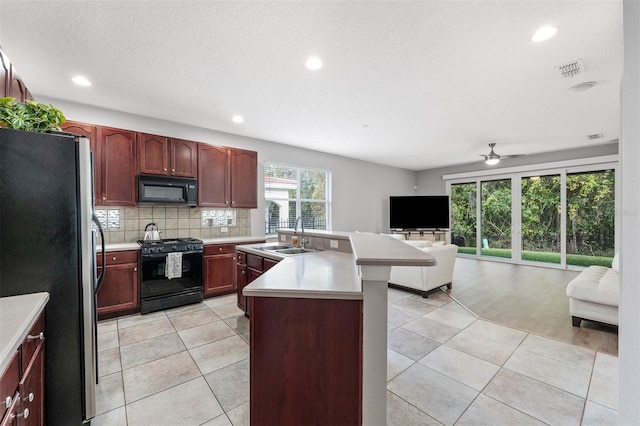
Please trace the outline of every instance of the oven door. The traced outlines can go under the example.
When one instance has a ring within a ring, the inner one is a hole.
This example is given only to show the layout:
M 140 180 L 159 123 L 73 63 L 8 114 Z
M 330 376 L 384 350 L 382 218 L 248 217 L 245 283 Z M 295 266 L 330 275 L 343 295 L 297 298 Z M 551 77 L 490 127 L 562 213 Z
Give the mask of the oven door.
M 203 253 L 200 249 L 199 251 L 188 251 L 182 252 L 182 277 L 169 279 L 166 276 L 166 267 L 167 253 L 149 254 L 145 254 L 141 256 L 141 265 L 142 269 L 141 284 L 141 299 L 155 299 L 167 296 L 176 295 L 198 291 L 202 291 L 203 287 L 202 269 L 203 257 Z

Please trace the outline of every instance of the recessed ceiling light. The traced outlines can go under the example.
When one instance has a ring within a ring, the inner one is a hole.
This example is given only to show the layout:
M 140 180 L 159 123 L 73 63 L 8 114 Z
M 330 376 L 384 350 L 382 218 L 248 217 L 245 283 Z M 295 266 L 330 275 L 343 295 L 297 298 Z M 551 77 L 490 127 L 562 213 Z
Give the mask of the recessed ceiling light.
M 306 61 L 305 65 L 308 69 L 313 70 L 317 70 L 321 68 L 322 67 L 322 63 L 319 57 L 311 57 Z
M 244 120 L 242 116 L 240 115 L 234 115 L 232 119 L 233 122 L 238 123 L 243 123 Z
M 531 40 L 535 42 L 539 42 L 544 41 L 554 36 L 557 32 L 557 28 L 555 27 L 550 26 L 546 26 L 538 29 L 531 38 Z
M 75 84 L 83 86 L 91 86 L 91 82 L 89 80 L 82 76 L 75 76 L 77 77 L 73 77 L 72 80 Z
M 576 93 L 577 92 L 585 91 L 595 86 L 596 82 L 592 81 L 587 81 L 589 82 L 585 82 L 577 84 L 572 86 L 567 89 L 570 92 Z

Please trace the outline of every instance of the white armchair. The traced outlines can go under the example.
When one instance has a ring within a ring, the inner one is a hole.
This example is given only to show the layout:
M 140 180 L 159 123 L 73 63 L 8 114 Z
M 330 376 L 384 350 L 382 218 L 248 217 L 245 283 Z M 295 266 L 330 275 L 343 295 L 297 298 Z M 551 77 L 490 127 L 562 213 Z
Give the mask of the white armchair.
M 445 244 L 445 245 L 417 248 L 430 254 L 436 258 L 437 265 L 429 267 L 397 266 L 392 266 L 390 275 L 389 284 L 393 286 L 408 288 L 420 291 L 423 297 L 428 297 L 428 292 L 434 289 L 445 285 L 450 289 L 452 285 L 452 281 L 453 271 L 457 254 L 458 246 L 453 244 Z

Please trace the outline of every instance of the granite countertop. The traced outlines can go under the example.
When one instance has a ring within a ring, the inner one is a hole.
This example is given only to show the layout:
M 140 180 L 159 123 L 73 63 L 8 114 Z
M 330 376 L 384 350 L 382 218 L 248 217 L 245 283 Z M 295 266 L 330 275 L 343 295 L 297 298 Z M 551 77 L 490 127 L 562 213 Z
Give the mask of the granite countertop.
M 49 294 L 45 292 L 36 293 L 14 296 L 0 298 L 0 375 L 4 372 L 8 366 L 14 353 L 21 344 L 45 307 L 49 299 Z
M 278 264 L 249 284 L 243 291 L 244 296 L 308 298 L 347 299 L 363 299 L 359 268 L 371 266 L 432 266 L 437 263 L 433 256 L 393 238 L 384 235 L 341 232 L 340 236 L 346 236 L 350 239 L 353 253 L 342 253 L 330 250 L 283 257 L 278 254 L 257 249 L 250 245 L 238 246 L 239 250 L 281 260 Z M 328 232 L 324 236 L 333 238 L 332 233 Z M 269 243 L 264 245 L 278 245 L 278 243 Z
M 202 239 L 205 246 L 206 245 L 214 244 L 237 243 L 241 243 L 255 241 L 265 240 L 267 238 L 264 236 L 239 236 L 235 237 L 208 238 Z M 140 249 L 140 245 L 136 242 L 133 243 L 106 244 L 105 249 L 106 252 L 115 251 L 138 250 Z M 98 243 L 97 250 L 99 253 L 102 249 Z

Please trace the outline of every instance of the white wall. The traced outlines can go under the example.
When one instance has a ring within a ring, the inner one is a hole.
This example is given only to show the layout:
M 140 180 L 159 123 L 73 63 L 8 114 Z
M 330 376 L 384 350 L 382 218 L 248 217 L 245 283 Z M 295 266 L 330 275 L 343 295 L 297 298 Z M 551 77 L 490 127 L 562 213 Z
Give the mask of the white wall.
M 327 170 L 332 173 L 332 229 L 339 231 L 354 231 L 382 232 L 388 230 L 388 196 L 393 195 L 410 195 L 414 192 L 415 172 L 407 170 L 289 146 L 272 142 L 139 116 L 44 97 L 36 95 L 37 101 L 53 105 L 62 111 L 69 120 L 77 121 L 185 139 L 217 145 L 253 150 L 258 152 L 258 192 L 259 208 L 251 210 L 252 235 L 264 235 L 264 162 L 270 162 Z
M 624 63 L 622 89 L 622 126 L 621 149 L 622 181 L 622 211 L 620 215 L 622 224 L 619 347 L 620 384 L 619 391 L 619 425 L 640 425 L 640 281 L 640 264 L 637 257 L 640 252 L 640 189 L 638 185 L 640 177 L 640 54 L 640 3 L 636 0 L 625 0 L 623 4 L 624 46 Z
M 537 164 L 541 164 L 558 161 L 618 154 L 618 143 L 608 143 L 579 149 L 575 149 L 532 155 L 525 156 L 502 161 L 496 166 L 487 166 L 483 163 L 475 164 L 470 164 L 419 171 L 416 178 L 417 186 L 417 194 L 422 195 L 446 195 L 446 187 L 445 182 L 442 178 L 443 175 L 475 171 L 495 170 L 499 174 L 501 168 Z

